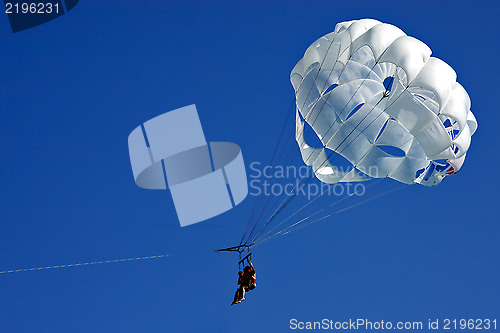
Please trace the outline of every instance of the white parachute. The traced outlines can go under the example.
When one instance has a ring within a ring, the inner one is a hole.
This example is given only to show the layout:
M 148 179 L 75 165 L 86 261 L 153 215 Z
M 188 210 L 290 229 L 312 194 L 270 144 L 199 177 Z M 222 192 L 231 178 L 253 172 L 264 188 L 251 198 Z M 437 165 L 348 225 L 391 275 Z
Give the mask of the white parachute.
M 291 81 L 296 93 L 296 139 L 304 162 L 312 167 L 317 178 L 326 183 L 349 182 L 388 177 L 407 184 L 419 183 L 430 186 L 438 184 L 445 176 L 456 173 L 462 165 L 477 125 L 476 119 L 470 109 L 470 100 L 466 91 L 456 80 L 456 72 L 444 61 L 431 56 L 431 49 L 424 43 L 407 35 L 397 27 L 371 19 L 362 19 L 337 24 L 335 31 L 320 38 L 309 47 L 291 73 Z M 323 147 L 312 148 L 304 137 L 305 126 L 310 126 L 321 141 Z M 348 161 L 350 168 L 344 168 L 337 164 L 337 160 Z

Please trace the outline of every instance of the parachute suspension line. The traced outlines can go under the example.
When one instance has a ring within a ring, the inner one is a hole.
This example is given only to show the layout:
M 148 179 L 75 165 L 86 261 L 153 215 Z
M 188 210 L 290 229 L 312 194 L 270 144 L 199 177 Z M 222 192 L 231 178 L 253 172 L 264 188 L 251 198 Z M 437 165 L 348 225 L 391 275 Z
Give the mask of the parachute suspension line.
M 295 105 L 295 100 L 290 106 L 289 110 L 287 113 L 287 117 L 283 125 L 279 136 L 275 147 L 271 158 L 270 165 L 273 165 L 278 149 L 284 136 L 285 130 L 289 121 L 291 112 Z M 259 197 L 255 202 L 254 206 L 253 208 L 243 235 L 240 244 L 242 244 L 248 230 L 255 215 L 257 208 L 262 201 L 262 197 Z
M 316 200 L 323 196 L 323 194 L 326 192 L 322 192 L 321 194 L 315 197 L 315 198 L 304 205 L 299 209 L 295 211 L 292 215 L 289 216 L 284 220 L 276 225 L 265 234 L 262 236 L 261 237 L 261 238 L 265 237 L 274 230 L 292 217 L 298 213 L 306 207 L 311 204 Z M 250 241 L 253 243 L 255 242 L 258 236 L 258 235 Z
M 263 197 L 260 197 L 256 200 L 249 218 L 248 219 L 247 226 L 245 227 L 245 231 L 241 239 L 240 244 L 242 243 L 250 226 L 251 223 L 255 216 L 257 209 L 258 206 L 259 208 L 262 201 L 263 201 Z M 288 121 L 288 117 L 287 115 L 287 120 L 283 125 L 283 127 L 280 134 L 278 138 L 278 140 L 271 157 L 270 164 L 272 165 L 274 161 L 279 144 L 283 136 L 284 130 Z
M 369 116 L 382 100 L 388 96 L 384 94 L 384 95 L 372 108 L 354 128 L 342 141 L 328 156 L 321 164 L 318 168 L 324 165 L 333 154 L 351 135 L 364 120 Z M 258 237 L 267 227 L 274 219 L 276 215 L 280 213 L 290 202 L 297 195 L 295 194 L 288 199 L 289 200 L 285 199 L 280 206 L 272 215 L 260 230 L 256 236 L 252 240 L 252 241 L 258 238 Z M 341 112 L 345 110 L 349 103 L 361 87 L 377 65 L 378 63 L 377 61 L 370 70 L 370 71 L 362 81 L 360 85 L 356 90 L 344 107 Z M 339 153 L 340 155 L 362 132 L 361 130 L 352 141 L 344 147 Z M 301 179 L 297 183 L 290 193 L 287 194 L 293 193 L 299 184 L 305 177 L 301 177 Z M 375 121 L 381 116 L 379 115 L 364 128 L 367 128 Z M 323 105 L 318 114 L 319 115 L 331 94 L 330 94 Z M 326 133 L 330 131 L 333 126 L 333 123 L 328 129 Z M 396 97 L 393 103 L 400 97 L 402 93 Z M 307 184 L 312 178 L 312 176 L 310 176 L 306 183 Z M 319 154 L 313 163 L 319 158 Z M 328 145 L 328 141 L 327 144 L 322 147 L 324 148 Z M 312 152 L 308 158 L 308 159 L 312 156 Z M 343 70 L 344 70 L 347 65 L 346 63 Z M 408 89 L 408 85 L 404 90 Z M 350 56 L 348 60 L 352 59 Z M 316 77 L 319 75 L 318 73 Z M 311 112 L 312 115 L 312 109 Z
M 261 221 L 263 216 L 269 211 L 270 207 L 271 211 L 275 209 L 280 202 L 280 198 L 282 198 L 283 194 L 282 195 L 274 196 L 268 196 L 263 208 L 262 208 L 260 213 L 248 237 L 249 240 L 253 234 L 258 226 L 260 221 Z M 291 155 L 289 155 L 289 156 L 285 162 L 285 165 L 288 165 L 299 152 L 295 149 L 294 148 Z M 285 177 L 282 177 L 278 182 L 272 185 L 274 186 L 277 185 L 283 185 L 285 181 Z
M 322 192 L 321 194 L 312 200 L 307 203 L 290 215 L 285 219 L 261 236 L 260 239 L 264 239 L 265 238 L 285 222 L 294 216 L 306 207 L 322 196 L 325 192 Z M 350 194 L 345 197 L 334 202 L 328 206 L 319 210 L 308 216 L 306 217 L 308 218 L 313 216 L 332 207 L 337 205 L 353 196 L 354 195 L 359 193 L 355 192 Z M 382 180 L 383 179 L 378 179 L 378 180 L 370 183 L 366 188 L 372 187 L 373 186 Z M 254 240 L 255 244 L 259 242 L 259 240 Z
M 322 61 L 318 69 L 318 71 L 314 79 L 315 82 L 320 73 L 326 60 L 326 56 Z M 249 236 L 249 238 L 250 238 L 262 216 L 265 210 L 265 208 L 264 208 L 258 218 Z M 249 220 L 249 221 L 246 228 L 240 243 L 243 243 L 243 239 L 244 240 L 249 227 L 251 224 L 251 220 Z M 312 84 L 305 99 L 302 108 L 304 107 L 308 99 L 313 88 Z M 326 54 L 328 53 L 332 45 L 333 45 L 334 40 L 333 37 L 327 49 Z M 330 77 L 333 71 L 335 65 L 338 61 L 338 59 L 337 58 L 330 72 L 328 78 Z M 287 115 L 287 123 L 291 112 Z M 300 85 L 302 84 L 303 80 L 302 80 L 297 91 L 300 89 Z M 282 130 L 282 134 L 283 133 L 285 126 L 284 126 Z M 275 153 L 277 149 L 277 148 L 279 144 L 278 144 L 275 149 Z M 343 54 L 347 49 L 340 53 Z M 326 85 L 326 81 L 323 88 L 324 89 Z M 293 106 L 295 103 L 294 101 Z M 281 140 L 281 135 L 280 138 Z M 253 216 L 253 211 L 252 214 Z
M 250 235 L 253 233 L 256 227 L 269 206 L 270 204 L 274 205 L 275 197 L 266 195 L 261 195 L 257 200 L 246 227 L 242 239 L 240 240 L 240 244 L 243 244 L 246 236 L 251 226 L 253 225 L 253 227 L 250 231 Z M 276 153 L 278 149 L 282 144 L 278 141 L 275 148 L 275 151 L 271 160 L 270 166 L 273 167 L 279 163 L 282 163 L 283 159 L 285 159 L 285 165 L 286 165 L 297 156 L 299 152 L 290 145 L 284 145 L 284 149 L 280 149 L 278 157 L 276 159 Z M 280 141 L 283 136 L 283 133 L 287 125 L 291 112 L 289 112 L 287 119 L 282 130 L 282 134 L 280 136 Z M 289 141 L 291 134 L 287 134 L 284 143 Z M 286 182 L 285 179 L 280 179 L 280 183 Z M 293 110 L 291 106 L 290 111 Z
M 254 242 L 252 241 L 258 238 L 258 237 L 267 227 L 274 219 L 297 195 L 296 193 L 293 193 L 294 189 L 297 187 L 298 183 L 296 185 L 289 194 L 291 194 L 288 199 L 287 197 L 283 202 L 266 222 L 263 227 L 259 229 L 258 233 L 248 242 L 250 243 Z M 312 179 L 312 175 L 310 178 L 306 180 L 306 182 L 303 186 L 307 185 L 313 178 Z M 303 178 L 301 178 L 300 182 Z
M 328 77 L 323 86 L 322 90 L 325 88 L 329 78 L 330 78 L 335 66 L 338 62 L 339 57 L 337 57 L 329 73 Z M 325 56 L 320 65 L 318 69 L 318 71 L 314 79 L 314 83 L 315 82 L 321 71 L 325 62 L 326 58 L 326 56 Z M 305 99 L 302 108 L 304 107 L 311 92 L 313 88 L 312 84 Z M 351 60 L 352 54 L 348 59 L 346 63 L 346 64 L 339 75 L 339 79 L 344 72 L 346 65 L 347 67 L 347 62 Z M 314 121 L 315 122 L 318 117 L 331 94 L 330 94 L 318 113 L 318 114 Z M 261 217 L 260 215 L 252 230 L 249 237 L 250 238 L 258 223 Z M 326 52 L 327 55 L 330 49 L 333 44 L 334 38 L 330 43 Z M 376 62 L 368 74 L 365 79 L 368 77 L 373 70 L 377 64 Z M 313 112 L 316 107 L 317 103 L 316 102 L 313 108 L 310 113 L 311 117 L 313 113 Z M 348 49 L 349 48 L 345 48 L 339 55 L 339 56 L 345 53 Z M 270 221 L 269 220 L 265 223 L 264 228 L 268 225 Z M 297 92 L 300 88 L 301 83 L 302 85 L 303 80 L 303 78 L 297 90 Z M 283 208 L 279 209 L 281 208 L 276 209 L 275 214 L 277 211 L 281 211 L 284 207 Z M 291 200 L 294 196 L 284 205 L 286 206 Z M 292 190 L 293 193 L 298 184 Z M 271 221 L 274 217 L 274 213 L 273 215 L 270 219 Z M 344 110 L 347 106 L 349 102 L 348 102 L 344 108 Z M 302 181 L 303 177 L 298 181 Z M 312 154 L 311 152 L 311 155 L 307 158 L 309 159 Z M 363 80 L 362 84 L 365 81 Z M 355 94 L 358 91 L 356 90 Z M 303 133 L 301 133 L 302 137 Z M 284 200 L 282 204 L 285 202 Z M 244 237 L 242 237 L 243 241 Z M 353 98 L 352 96 L 351 99 Z
M 254 238 L 255 239 L 269 224 L 280 211 L 285 208 L 288 204 L 296 195 L 292 195 L 288 200 L 286 198 L 274 212 L 270 218 L 266 222 L 263 227 Z M 299 180 L 290 193 L 285 193 L 285 195 L 289 195 L 293 193 L 299 184 L 304 178 L 304 176 L 299 179 Z M 255 224 L 249 237 L 250 238 L 257 225 L 259 220 L 260 220 L 261 216 L 259 216 L 259 218 L 256 224 Z M 375 64 L 370 71 L 363 81 L 360 86 L 362 85 L 362 84 L 373 70 L 375 68 L 376 64 Z M 321 108 L 318 114 L 319 117 L 319 115 L 331 94 L 327 97 L 327 99 Z M 315 78 L 315 81 L 320 72 L 322 64 Z M 312 113 L 317 104 L 318 103 L 316 103 L 310 113 L 312 116 Z M 333 70 L 334 66 L 332 66 L 332 70 L 330 71 L 329 78 Z M 308 95 L 308 97 L 312 89 L 312 85 L 309 91 Z M 350 100 L 349 100 L 345 107 L 344 107 L 342 111 L 346 108 Z M 312 175 L 310 179 L 306 181 L 306 184 L 312 179 Z M 345 67 L 344 68 L 339 76 L 339 79 L 342 74 Z M 307 97 L 303 105 L 304 107 L 307 100 Z M 333 125 L 328 129 L 327 134 L 330 129 L 331 129 Z M 312 154 L 313 153 L 311 153 L 307 159 L 309 159 Z M 321 165 L 320 167 L 327 161 L 325 160 Z M 359 86 L 355 93 L 359 90 Z M 325 145 L 322 147 L 324 148 L 327 146 Z M 350 58 L 350 56 L 348 60 L 349 62 Z M 336 60 L 335 64 L 338 61 Z M 315 122 L 317 118 L 318 117 L 316 117 Z M 325 85 L 323 86 L 326 86 L 326 82 Z M 351 99 L 353 98 L 352 96 Z M 302 132 L 301 135 L 303 134 Z
M 339 200 L 324 208 L 319 210 L 312 214 L 303 218 L 296 223 L 292 225 L 287 227 L 287 229 L 288 229 L 299 223 L 301 223 L 314 216 L 330 208 L 331 207 L 341 203 L 342 202 L 347 199 L 356 194 L 358 194 L 355 192 Z M 268 232 L 267 234 L 262 237 L 260 238 L 262 239 L 266 238 L 266 235 L 267 235 L 271 232 Z M 271 238 L 275 235 L 270 235 L 272 236 L 268 236 L 267 238 Z M 373 186 L 376 182 L 371 184 L 368 186 Z M 255 242 L 256 243 L 260 242 L 260 240 Z M 279 229 L 277 233 L 280 233 Z M 378 182 L 381 180 L 379 179 L 377 182 Z
M 280 237 L 290 233 L 294 231 L 299 230 L 309 225 L 320 221 L 338 214 L 356 207 L 368 202 L 387 195 L 394 192 L 407 187 L 408 186 L 402 185 L 397 188 L 381 193 L 376 196 L 367 199 L 356 203 L 352 205 L 329 214 L 311 221 L 304 223 L 304 222 L 311 217 L 307 217 L 299 221 L 285 229 L 274 234 L 264 239 L 262 239 L 254 243 L 253 246 L 257 246 L 262 244 L 276 237 Z
M 257 238 L 274 219 L 276 215 L 284 209 L 293 199 L 297 195 L 293 193 L 302 180 L 306 177 L 302 176 L 289 194 L 293 194 L 289 199 L 285 199 L 280 206 L 272 215 L 260 230 L 256 236 L 254 236 L 253 241 Z M 384 97 L 381 98 L 363 118 L 350 132 L 340 143 L 328 156 L 321 164 L 318 168 L 322 167 L 339 147 L 354 133 L 357 128 L 368 116 L 383 99 Z M 361 130 L 360 133 L 338 153 L 341 154 L 362 132 Z M 306 181 L 306 182 L 303 186 L 307 185 L 313 178 L 312 174 Z M 375 119 L 370 122 L 365 128 L 365 129 L 373 123 L 381 115 L 378 115 Z M 362 85 L 369 75 L 369 73 L 363 80 L 360 86 Z M 328 129 L 326 133 L 328 133 L 333 126 L 333 123 Z M 347 107 L 348 103 L 342 110 L 343 111 Z M 313 165 L 319 156 L 313 161 Z M 357 88 L 356 92 L 358 92 L 360 87 Z M 322 147 L 325 148 L 328 142 Z M 312 156 L 312 152 L 309 157 Z M 371 71 L 373 71 L 374 66 Z
M 377 195 L 355 203 L 350 206 L 341 209 L 337 211 L 331 213 L 325 216 L 319 218 L 313 221 L 308 222 L 303 224 L 299 226 L 299 224 L 304 222 L 297 223 L 291 226 L 290 226 L 289 230 L 285 233 L 283 233 L 283 235 L 287 234 L 293 231 L 293 228 L 296 228 L 296 230 L 300 229 L 318 221 L 343 212 L 371 201 L 375 200 L 382 197 L 386 196 L 391 193 L 395 192 L 404 188 L 407 188 L 407 186 L 403 185 L 397 187 L 392 189 L 388 189 L 385 191 Z
M 256 236 L 250 241 L 250 243 L 254 242 L 258 237 L 267 227 L 274 219 L 291 201 L 296 195 L 296 194 L 292 194 L 299 184 L 304 178 L 303 176 L 297 183 L 290 193 L 292 196 L 287 200 L 283 201 L 282 205 L 277 209 L 260 230 Z M 382 100 L 376 103 L 371 110 L 365 116 L 354 128 L 342 141 L 335 149 L 338 149 L 357 128 L 375 108 Z M 362 131 L 345 147 L 338 153 L 340 154 L 344 150 L 360 135 Z M 332 153 L 320 164 L 319 168 L 324 164 L 335 151 L 336 150 L 332 150 Z M 381 115 L 379 115 L 366 126 L 365 129 L 373 123 Z M 306 182 L 303 186 L 309 183 L 313 178 L 311 175 L 306 181 Z
M 274 196 L 275 197 L 268 198 L 266 201 L 265 206 L 261 209 L 261 213 L 259 215 L 257 219 L 257 223 L 259 221 L 264 213 L 271 202 L 275 202 L 278 198 Z M 295 149 L 291 149 L 284 163 L 286 165 L 288 165 L 298 153 L 299 152 Z M 285 181 L 283 176 L 277 183 L 277 184 L 281 184 Z

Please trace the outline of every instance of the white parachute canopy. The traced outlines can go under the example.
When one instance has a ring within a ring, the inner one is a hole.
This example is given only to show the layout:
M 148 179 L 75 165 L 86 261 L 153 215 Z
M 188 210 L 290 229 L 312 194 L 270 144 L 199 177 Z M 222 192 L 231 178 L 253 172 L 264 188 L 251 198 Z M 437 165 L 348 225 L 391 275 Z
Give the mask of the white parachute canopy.
M 337 24 L 335 31 L 320 38 L 307 49 L 303 57 L 292 70 L 291 81 L 296 93 L 296 139 L 304 162 L 312 167 L 317 178 L 326 183 L 349 182 L 388 177 L 407 184 L 419 183 L 430 186 L 438 184 L 445 176 L 456 173 L 462 165 L 477 125 L 476 119 L 470 109 L 470 100 L 466 91 L 456 80 L 456 73 L 448 64 L 438 58 L 432 57 L 430 48 L 421 41 L 407 35 L 397 27 L 371 19 L 362 19 Z M 311 147 L 304 136 L 304 131 L 311 128 L 320 140 L 323 147 Z M 348 167 L 339 165 L 346 162 Z

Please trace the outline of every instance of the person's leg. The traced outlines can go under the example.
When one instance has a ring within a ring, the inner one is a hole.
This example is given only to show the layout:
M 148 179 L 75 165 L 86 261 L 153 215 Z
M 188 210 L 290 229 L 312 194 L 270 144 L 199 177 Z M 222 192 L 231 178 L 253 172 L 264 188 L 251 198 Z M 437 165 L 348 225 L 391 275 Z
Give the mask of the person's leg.
M 244 300 L 245 292 L 248 291 L 248 286 L 242 286 L 241 289 L 241 296 L 240 301 Z
M 239 288 L 238 288 L 235 293 L 234 298 L 232 304 L 234 304 L 238 303 L 240 292 Z
M 238 303 L 242 301 L 244 296 L 244 290 L 243 286 L 240 286 L 237 290 L 235 295 L 236 299 L 235 303 Z

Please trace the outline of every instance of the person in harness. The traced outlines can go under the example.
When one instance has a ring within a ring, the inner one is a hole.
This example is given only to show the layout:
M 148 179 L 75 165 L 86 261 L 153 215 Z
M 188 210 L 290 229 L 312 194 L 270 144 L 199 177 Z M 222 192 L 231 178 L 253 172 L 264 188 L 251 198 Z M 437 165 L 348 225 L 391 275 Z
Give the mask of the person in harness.
M 239 287 L 236 292 L 233 301 L 231 305 L 239 303 L 244 300 L 245 292 L 252 290 L 256 287 L 256 273 L 254 267 L 250 261 L 248 266 L 244 267 L 243 272 L 239 271 L 238 274 L 239 275 L 238 282 Z

